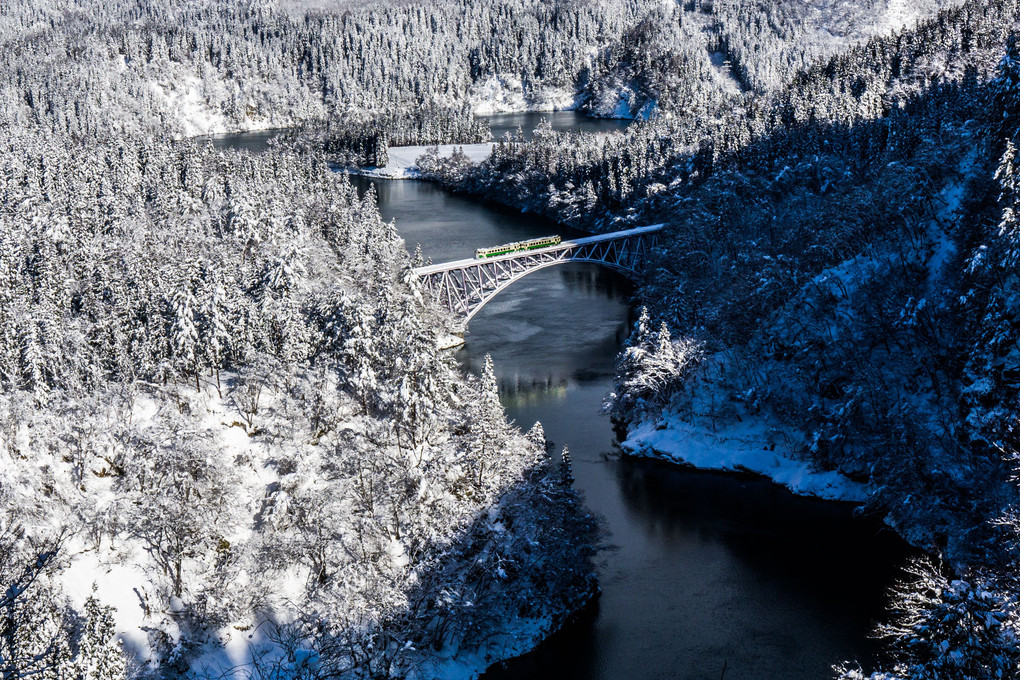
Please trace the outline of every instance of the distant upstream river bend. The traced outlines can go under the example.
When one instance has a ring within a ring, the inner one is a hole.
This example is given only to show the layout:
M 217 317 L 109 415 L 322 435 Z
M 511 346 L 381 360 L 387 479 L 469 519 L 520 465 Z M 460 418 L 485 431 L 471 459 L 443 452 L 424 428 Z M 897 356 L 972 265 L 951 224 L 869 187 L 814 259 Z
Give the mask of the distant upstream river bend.
M 507 414 L 526 430 L 538 419 L 558 450 L 567 443 L 572 453 L 576 483 L 590 508 L 605 518 L 610 547 L 597 559 L 602 593 L 599 602 L 532 653 L 486 673 L 486 680 L 520 679 L 593 680 L 693 679 L 724 680 L 821 680 L 832 677 L 831 665 L 856 658 L 866 667 L 872 664 L 873 645 L 867 636 L 906 552 L 900 541 L 873 523 L 853 518 L 846 506 L 796 497 L 761 479 L 692 471 L 656 461 L 620 459 L 610 421 L 599 414 L 600 402 L 612 385 L 613 360 L 629 330 L 631 285 L 626 279 L 593 265 L 568 265 L 540 270 L 502 292 L 473 319 L 458 358 L 467 369 L 477 371 L 487 353 L 493 357 Z M 393 220 L 411 250 L 420 242 L 424 255 L 438 262 L 471 256 L 476 247 L 565 232 L 555 224 L 450 194 L 426 182 L 353 179 L 362 191 L 374 184 L 383 219 Z M 552 122 L 559 129 L 621 126 L 560 111 Z M 540 113 L 493 118 L 493 129 L 535 126 Z M 221 146 L 259 147 L 252 134 L 216 138 Z

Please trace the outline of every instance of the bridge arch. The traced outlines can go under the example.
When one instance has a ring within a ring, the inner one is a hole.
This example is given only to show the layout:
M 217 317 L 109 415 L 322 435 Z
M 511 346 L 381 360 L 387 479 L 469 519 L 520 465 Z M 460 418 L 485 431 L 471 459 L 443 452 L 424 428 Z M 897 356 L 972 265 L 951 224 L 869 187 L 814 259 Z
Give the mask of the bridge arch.
M 607 268 L 622 274 L 632 279 L 637 278 L 637 272 L 627 268 L 610 264 L 601 260 L 586 258 L 571 258 L 547 262 L 530 268 L 504 281 L 491 291 L 463 318 L 462 322 L 465 326 L 476 315 L 493 299 L 501 292 L 518 281 L 535 272 L 559 265 L 575 263 L 593 263 Z
M 464 325 L 500 292 L 527 275 L 536 271 L 567 262 L 590 262 L 610 268 L 632 278 L 636 277 L 657 239 L 657 235 L 664 225 L 654 225 L 614 233 L 567 241 L 546 248 L 516 252 L 488 259 L 469 259 L 419 268 L 415 270 L 424 289 Z

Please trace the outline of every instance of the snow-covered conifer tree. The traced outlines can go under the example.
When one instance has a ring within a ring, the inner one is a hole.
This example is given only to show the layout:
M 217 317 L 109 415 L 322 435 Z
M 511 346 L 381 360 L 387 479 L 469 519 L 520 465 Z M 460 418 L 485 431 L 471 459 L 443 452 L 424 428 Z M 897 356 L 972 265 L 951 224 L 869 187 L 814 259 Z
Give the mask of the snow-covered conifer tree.
M 1020 39 L 1014 34 L 1009 39 L 1006 53 L 998 65 L 993 87 L 995 102 L 1002 115 L 1000 124 L 1003 135 L 1010 139 L 1015 140 L 1020 129 Z
M 893 620 L 879 627 L 878 634 L 890 644 L 895 660 L 891 672 L 878 672 L 871 676 L 871 680 L 977 680 L 1014 678 L 1020 663 L 1020 645 L 1010 613 L 1011 599 L 976 574 L 968 578 L 950 579 L 929 557 L 912 561 L 908 571 L 911 579 L 896 586 L 892 608 Z M 854 667 L 842 667 L 839 676 L 844 680 L 864 680 L 865 675 Z
M 175 361 L 181 370 L 185 372 L 192 372 L 195 377 L 196 390 L 198 386 L 199 334 L 197 315 L 199 306 L 190 283 L 186 283 L 178 289 L 173 298 L 172 305 L 172 343 Z
M 126 676 L 126 666 L 124 657 L 120 647 L 121 642 L 117 639 L 113 614 L 113 608 L 102 604 L 93 592 L 86 600 L 83 606 L 83 620 L 79 635 L 78 651 L 74 663 L 75 680 L 123 680 Z

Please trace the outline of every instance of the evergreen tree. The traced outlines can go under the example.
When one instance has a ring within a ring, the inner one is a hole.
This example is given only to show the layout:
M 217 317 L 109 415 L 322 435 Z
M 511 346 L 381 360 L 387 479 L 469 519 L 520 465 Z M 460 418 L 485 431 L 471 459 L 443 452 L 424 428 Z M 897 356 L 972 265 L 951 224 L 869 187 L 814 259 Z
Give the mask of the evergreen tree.
M 113 608 L 102 604 L 93 593 L 86 600 L 83 607 L 84 617 L 79 635 L 78 651 L 74 664 L 74 672 L 76 680 L 124 680 L 126 676 L 126 663 L 120 648 L 120 642 L 116 637 Z
M 572 470 L 572 460 L 567 445 L 564 444 L 561 454 L 561 477 L 565 486 L 571 486 L 574 480 Z
M 893 621 L 880 627 L 878 634 L 889 642 L 896 659 L 892 674 L 878 673 L 871 676 L 872 680 L 969 680 L 1014 678 L 1020 663 L 1020 643 L 1012 627 L 1009 599 L 981 580 L 948 579 L 929 559 L 914 560 L 908 570 L 912 579 L 894 590 Z M 865 676 L 857 669 L 843 667 L 839 675 L 846 680 L 862 680 Z
M 1002 246 L 1001 267 L 1011 269 L 1020 261 L 1020 228 L 1018 224 L 1020 205 L 1020 175 L 1016 163 L 1016 148 L 1011 140 L 1008 140 L 995 177 L 1000 187 L 999 199 L 1002 212 L 998 227 L 998 238 Z
M 172 339 L 173 355 L 176 363 L 182 372 L 192 372 L 195 377 L 195 385 L 198 390 L 199 332 L 197 314 L 199 305 L 196 300 L 190 282 L 179 287 L 172 300 Z
M 993 88 L 995 103 L 1002 116 L 1000 127 L 1003 136 L 1014 141 L 1020 129 L 1020 41 L 1014 33 L 1008 40 L 1006 53 L 1001 60 L 997 68 Z

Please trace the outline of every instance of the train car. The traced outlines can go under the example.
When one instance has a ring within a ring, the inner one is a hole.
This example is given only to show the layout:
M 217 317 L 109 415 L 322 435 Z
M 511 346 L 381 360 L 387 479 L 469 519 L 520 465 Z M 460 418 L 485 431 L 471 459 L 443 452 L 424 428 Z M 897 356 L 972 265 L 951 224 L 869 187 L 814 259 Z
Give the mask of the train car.
M 542 248 L 557 245 L 563 241 L 561 237 L 557 235 L 504 244 L 489 248 L 481 248 L 476 250 L 475 259 L 483 259 L 520 251 Z

